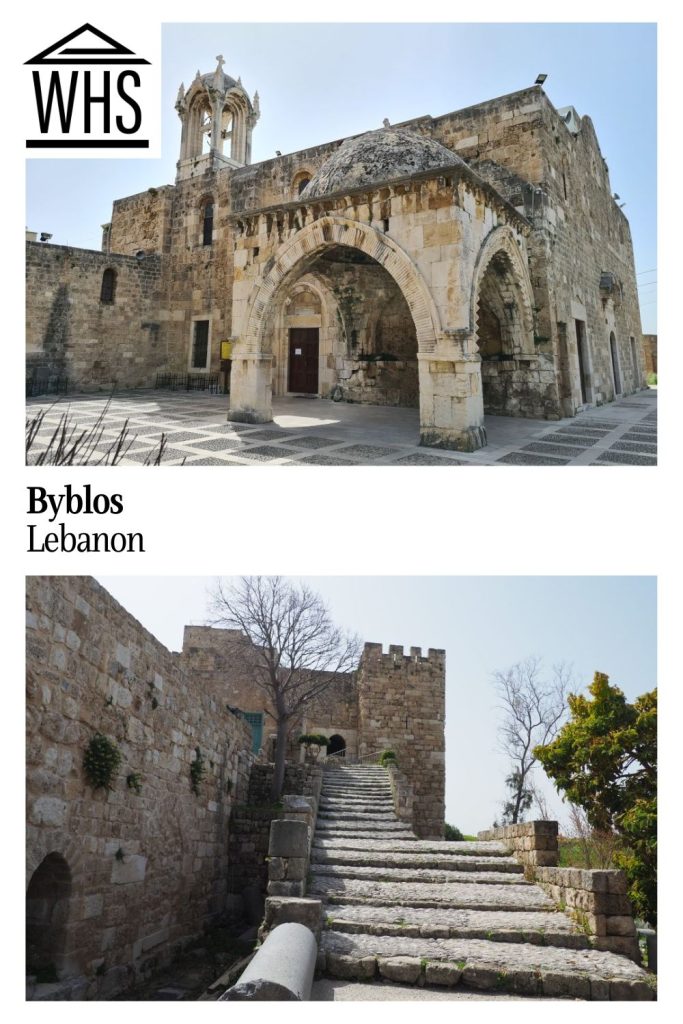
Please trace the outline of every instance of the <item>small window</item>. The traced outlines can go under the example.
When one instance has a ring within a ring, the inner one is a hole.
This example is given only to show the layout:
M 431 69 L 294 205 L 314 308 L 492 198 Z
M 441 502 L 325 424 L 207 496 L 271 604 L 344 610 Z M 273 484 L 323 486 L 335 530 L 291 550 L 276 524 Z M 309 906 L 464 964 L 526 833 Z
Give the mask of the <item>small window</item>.
M 310 182 L 310 177 L 303 177 L 298 183 L 297 190 L 298 188 L 298 194 L 300 195 Z
M 194 330 L 192 356 L 192 369 L 206 369 L 207 365 L 209 330 L 209 320 L 203 320 L 194 322 Z
M 108 304 L 113 304 L 115 296 L 116 282 L 116 273 L 112 268 L 107 268 L 103 273 L 101 287 L 100 302 Z
M 211 246 L 213 239 L 213 216 L 214 208 L 212 202 L 207 202 L 204 207 L 203 212 L 203 220 L 202 237 L 204 246 Z

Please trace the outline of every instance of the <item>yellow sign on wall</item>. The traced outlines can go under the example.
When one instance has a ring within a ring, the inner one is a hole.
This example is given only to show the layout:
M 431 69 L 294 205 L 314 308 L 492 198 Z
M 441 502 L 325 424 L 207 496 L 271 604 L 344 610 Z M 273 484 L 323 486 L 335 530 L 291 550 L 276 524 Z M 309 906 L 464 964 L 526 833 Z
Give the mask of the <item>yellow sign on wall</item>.
M 233 342 L 223 340 L 220 344 L 221 360 L 230 360 L 232 357 Z

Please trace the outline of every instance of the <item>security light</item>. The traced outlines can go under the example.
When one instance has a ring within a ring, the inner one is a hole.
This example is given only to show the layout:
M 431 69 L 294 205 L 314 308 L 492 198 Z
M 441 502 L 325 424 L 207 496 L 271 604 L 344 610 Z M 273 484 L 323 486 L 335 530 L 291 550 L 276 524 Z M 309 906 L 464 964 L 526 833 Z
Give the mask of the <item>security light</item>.
M 543 85 L 547 78 L 547 74 L 542 73 L 537 76 L 537 77 L 535 81 L 535 84 L 539 85 Z

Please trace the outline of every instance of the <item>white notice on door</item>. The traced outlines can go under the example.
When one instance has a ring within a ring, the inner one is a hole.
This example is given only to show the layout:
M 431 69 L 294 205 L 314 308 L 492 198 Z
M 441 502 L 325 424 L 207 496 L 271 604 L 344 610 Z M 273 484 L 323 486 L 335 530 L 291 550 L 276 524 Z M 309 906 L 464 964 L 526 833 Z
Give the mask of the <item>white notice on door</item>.
M 298 348 L 296 349 L 295 350 L 295 355 L 299 356 L 300 355 L 302 354 L 302 349 Z

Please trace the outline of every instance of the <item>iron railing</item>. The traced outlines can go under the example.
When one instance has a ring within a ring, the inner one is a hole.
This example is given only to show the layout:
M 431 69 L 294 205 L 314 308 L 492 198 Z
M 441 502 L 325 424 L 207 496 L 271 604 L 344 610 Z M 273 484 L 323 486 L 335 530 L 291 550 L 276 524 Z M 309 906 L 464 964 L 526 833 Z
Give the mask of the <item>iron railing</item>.
M 216 373 L 210 374 L 183 374 L 161 373 L 156 375 L 155 388 L 160 390 L 183 391 L 201 391 L 213 394 L 219 394 L 224 392 L 220 375 Z
M 341 750 L 327 755 L 324 764 L 325 767 L 333 765 L 335 760 L 338 760 L 340 764 L 355 765 L 363 764 L 368 762 L 376 764 L 380 756 L 386 748 L 382 748 L 368 754 L 361 756 L 347 754 L 346 747 Z
M 26 378 L 26 398 L 49 394 L 66 394 L 69 389 L 69 378 L 64 375 L 56 375 L 38 370 Z

